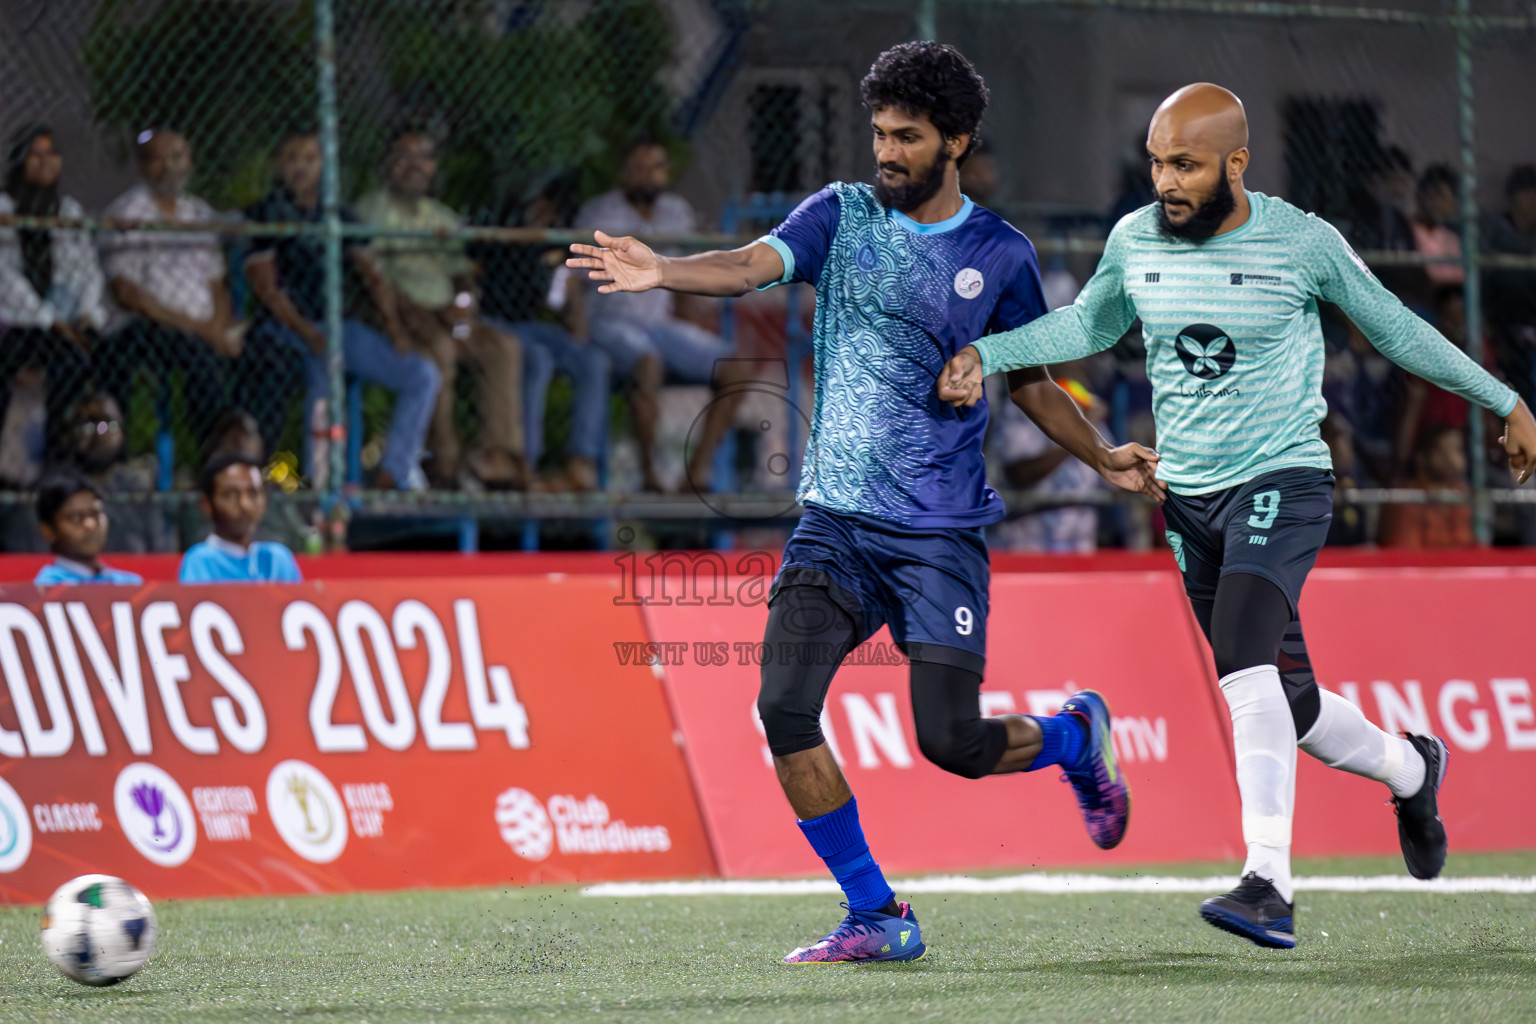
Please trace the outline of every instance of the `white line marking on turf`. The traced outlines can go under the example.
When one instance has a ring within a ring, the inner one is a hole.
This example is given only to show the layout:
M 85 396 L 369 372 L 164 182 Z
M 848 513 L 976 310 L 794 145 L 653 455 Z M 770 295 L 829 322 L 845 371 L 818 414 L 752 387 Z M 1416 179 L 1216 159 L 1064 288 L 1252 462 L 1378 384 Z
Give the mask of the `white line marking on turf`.
M 946 875 L 892 881 L 893 887 L 903 893 L 1023 893 L 1046 894 L 1108 893 L 1219 893 L 1232 888 L 1233 876 L 1197 877 L 1154 876 L 1118 877 L 1100 875 L 1033 873 L 994 877 Z M 1408 876 L 1319 876 L 1295 878 L 1296 889 L 1314 892 L 1416 892 L 1446 894 L 1477 893 L 1536 894 L 1536 877 L 1461 877 L 1419 881 Z M 745 896 L 835 894 L 841 891 L 833 880 L 717 880 L 601 883 L 581 890 L 584 896 L 607 897 L 738 895 Z

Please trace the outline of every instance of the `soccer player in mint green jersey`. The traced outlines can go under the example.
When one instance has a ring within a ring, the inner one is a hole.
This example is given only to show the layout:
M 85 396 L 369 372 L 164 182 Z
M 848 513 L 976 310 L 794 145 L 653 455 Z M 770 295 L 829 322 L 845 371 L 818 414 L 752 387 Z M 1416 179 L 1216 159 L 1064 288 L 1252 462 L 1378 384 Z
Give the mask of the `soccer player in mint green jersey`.
M 724 296 L 801 280 L 817 288 L 814 339 L 815 401 L 798 494 L 805 507 L 771 590 L 765 636 L 767 650 L 829 651 L 829 656 L 764 660 L 758 708 L 778 777 L 803 834 L 847 895 L 848 915 L 829 935 L 784 957 L 792 965 L 917 959 L 927 949 L 911 905 L 896 899 L 865 839 L 856 802 L 822 734 L 820 717 L 828 687 L 843 656 L 886 623 L 908 657 L 915 732 L 923 754 L 942 769 L 970 778 L 1060 766 L 1074 788 L 1091 839 L 1106 850 L 1121 841 L 1130 813 L 1130 792 L 1112 754 L 1109 706 L 1092 690 L 1073 694 L 1058 715 L 982 717 L 978 694 L 985 666 L 989 565 L 982 527 L 1003 517 L 1001 498 L 987 486 L 983 453 L 986 407 L 954 409 L 937 398 L 934 383 L 950 357 L 980 337 L 1023 324 L 1045 312 L 1034 248 L 1020 232 L 961 194 L 959 170 L 975 139 L 989 95 L 977 70 L 954 47 L 917 41 L 881 53 L 860 88 L 870 113 L 876 174 L 873 184 L 834 182 L 803 201 L 770 235 L 739 249 L 673 259 L 658 256 L 637 239 L 595 234 L 598 245 L 575 245 L 568 266 L 588 271 L 604 292 L 665 289 Z M 1161 492 L 1151 473 L 1156 455 L 1137 446 L 1109 447 L 1066 394 L 1041 371 L 1018 384 L 1011 396 L 1053 439 L 1121 486 Z
M 1196 83 L 1169 96 L 1154 115 L 1147 144 L 1158 201 L 1125 217 L 1110 234 L 1099 268 L 1074 304 L 1008 331 L 984 337 L 956 354 L 940 377 L 939 398 L 961 407 L 977 402 L 985 374 L 1080 359 L 1113 346 L 1138 316 L 1143 324 L 1160 452 L 1158 477 L 1168 485 L 1168 535 L 1191 605 L 1210 642 L 1231 716 L 1247 858 L 1238 888 L 1201 904 L 1204 920 L 1267 947 L 1294 946 L 1293 891 L 1289 860 L 1297 746 L 1332 767 L 1383 781 L 1391 790 L 1405 862 L 1414 877 L 1433 878 L 1443 867 L 1447 845 L 1436 802 L 1448 755 L 1443 741 L 1434 736 L 1392 736 L 1368 722 L 1355 705 L 1315 685 L 1296 606 L 1331 519 L 1333 480 L 1328 449 L 1320 437 L 1324 351 L 1317 302 L 1335 302 L 1381 352 L 1406 369 L 1506 418 L 1504 444 L 1519 483 L 1536 467 L 1536 422 L 1523 401 L 1410 311 L 1380 285 L 1333 227 L 1281 200 L 1243 189 L 1248 135 L 1242 104 L 1221 87 Z

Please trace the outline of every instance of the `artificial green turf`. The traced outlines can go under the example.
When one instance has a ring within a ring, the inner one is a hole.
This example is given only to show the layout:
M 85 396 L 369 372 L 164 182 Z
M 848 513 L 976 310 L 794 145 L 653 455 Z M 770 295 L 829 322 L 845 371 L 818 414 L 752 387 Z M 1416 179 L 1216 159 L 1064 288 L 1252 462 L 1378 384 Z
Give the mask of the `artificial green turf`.
M 159 953 L 141 974 L 112 989 L 86 989 L 58 976 L 40 951 L 37 908 L 0 909 L 0 1021 L 67 1020 L 213 1024 L 224 1021 L 518 1021 L 527 1019 L 732 1020 L 1129 1022 L 1134 1021 L 1528 1021 L 1536 1018 L 1536 896 L 1301 893 L 1298 902 L 1299 946 L 1293 951 L 1262 950 L 1200 923 L 1192 895 L 922 896 L 915 903 L 931 952 L 918 964 L 788 968 L 776 962 L 790 946 L 819 937 L 842 913 L 830 897 L 591 898 L 569 889 L 530 888 L 225 901 L 161 902 Z M 1534 874 L 1536 854 L 1453 857 L 1450 874 Z M 1400 861 L 1360 860 L 1299 863 L 1298 873 L 1401 874 Z

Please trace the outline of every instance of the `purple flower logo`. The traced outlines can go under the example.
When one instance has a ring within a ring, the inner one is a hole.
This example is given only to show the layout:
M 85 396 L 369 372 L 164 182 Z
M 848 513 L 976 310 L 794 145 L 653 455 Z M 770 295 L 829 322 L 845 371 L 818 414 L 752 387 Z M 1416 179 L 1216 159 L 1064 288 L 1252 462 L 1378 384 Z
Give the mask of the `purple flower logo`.
M 133 787 L 131 791 L 135 803 L 139 809 L 152 819 L 154 830 L 153 835 L 154 839 L 163 839 L 164 833 L 160 825 L 159 818 L 164 810 L 164 795 L 159 787 L 147 782 Z
M 191 805 L 181 787 L 173 777 L 155 765 L 141 762 L 128 765 L 119 773 L 113 789 L 114 807 L 125 836 L 137 850 L 153 863 L 166 867 L 175 867 L 185 862 L 192 854 L 196 841 L 196 826 Z
M 179 846 L 182 838 L 181 820 L 173 806 L 167 807 L 165 794 L 160 786 L 149 782 L 142 782 L 132 787 L 130 792 L 135 805 L 150 819 L 153 829 L 149 842 L 165 850 L 173 850 Z M 169 839 L 161 825 L 161 816 L 168 812 L 173 831 Z

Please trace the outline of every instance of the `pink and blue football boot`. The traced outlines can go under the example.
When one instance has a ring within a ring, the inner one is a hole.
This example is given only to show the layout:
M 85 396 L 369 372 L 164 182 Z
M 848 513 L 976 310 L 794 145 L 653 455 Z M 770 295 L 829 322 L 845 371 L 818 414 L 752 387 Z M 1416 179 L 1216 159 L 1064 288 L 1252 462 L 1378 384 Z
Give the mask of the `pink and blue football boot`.
M 1111 717 L 1106 701 L 1097 691 L 1084 690 L 1071 695 L 1062 707 L 1062 712 L 1078 715 L 1088 727 L 1088 739 L 1082 758 L 1076 766 L 1065 770 L 1065 777 L 1073 786 L 1085 826 L 1092 841 L 1102 849 L 1112 849 L 1120 843 L 1126 831 L 1130 810 L 1130 795 L 1128 785 L 1117 763 L 1111 736 Z
M 926 952 L 918 922 L 908 902 L 898 902 L 899 915 L 888 915 L 877 911 L 861 911 L 851 909 L 838 927 L 820 941 L 808 947 L 798 947 L 782 959 L 790 965 L 908 961 L 920 959 Z

